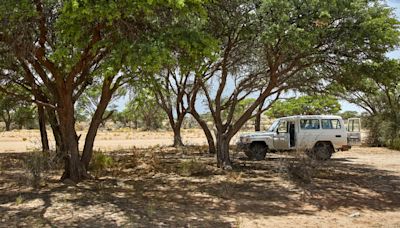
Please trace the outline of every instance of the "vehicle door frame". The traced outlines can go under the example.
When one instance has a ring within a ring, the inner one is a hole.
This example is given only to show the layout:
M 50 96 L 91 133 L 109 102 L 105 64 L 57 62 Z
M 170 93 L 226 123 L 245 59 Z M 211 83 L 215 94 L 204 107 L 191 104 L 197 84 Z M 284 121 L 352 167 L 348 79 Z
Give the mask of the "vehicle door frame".
M 347 133 L 347 138 L 348 144 L 352 146 L 361 144 L 361 118 L 351 118 L 347 119 L 347 127 L 346 125 Z M 355 129 L 355 122 L 358 122 L 358 126 L 357 129 Z M 350 123 L 352 123 L 352 127 L 350 127 Z
M 288 150 L 291 148 L 290 145 L 290 140 L 289 123 L 296 123 L 292 120 L 283 119 L 285 120 L 280 120 L 279 124 L 278 124 L 273 137 L 273 145 L 276 150 Z M 282 122 L 286 122 L 286 132 L 279 131 L 280 127 L 280 126 Z

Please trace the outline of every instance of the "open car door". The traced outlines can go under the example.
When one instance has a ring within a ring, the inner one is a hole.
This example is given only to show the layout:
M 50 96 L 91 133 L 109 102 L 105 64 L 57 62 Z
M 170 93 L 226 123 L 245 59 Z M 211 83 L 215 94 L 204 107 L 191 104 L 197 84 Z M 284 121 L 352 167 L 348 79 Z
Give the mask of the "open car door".
M 356 145 L 360 145 L 361 143 L 361 119 L 359 118 L 349 118 L 347 124 L 347 135 L 348 145 L 352 145 L 350 146 Z

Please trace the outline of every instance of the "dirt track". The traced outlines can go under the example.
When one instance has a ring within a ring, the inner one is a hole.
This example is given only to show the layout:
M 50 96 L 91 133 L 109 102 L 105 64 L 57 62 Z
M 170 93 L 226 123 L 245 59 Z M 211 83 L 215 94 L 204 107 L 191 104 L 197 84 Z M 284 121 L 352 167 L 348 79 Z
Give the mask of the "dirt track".
M 154 147 L 149 149 L 134 149 L 117 151 L 109 153 L 114 159 L 116 166 L 98 175 L 99 179 L 82 183 L 75 187 L 59 183 L 60 170 L 52 171 L 47 180 L 39 190 L 29 188 L 27 171 L 23 168 L 27 153 L 0 152 L 0 227 L 65 227 L 69 226 L 92 227 L 228 227 L 400 227 L 400 152 L 381 148 L 354 148 L 347 152 L 336 153 L 331 160 L 323 164 L 311 183 L 307 184 L 289 181 L 280 171 L 283 159 L 292 159 L 280 154 L 269 154 L 265 161 L 256 162 L 245 159 L 242 153 L 234 153 L 234 171 L 225 173 L 215 167 L 215 158 L 204 153 L 206 148 L 194 147 L 179 149 Z M 183 161 L 190 161 L 194 159 L 207 167 L 207 172 L 194 176 L 182 175 L 179 171 Z M 161 139 L 167 140 L 169 133 L 153 135 L 149 133 L 138 133 L 144 139 L 155 142 Z M 118 137 L 127 137 L 121 133 Z M 195 137 L 196 132 L 190 133 Z M 112 137 L 106 135 L 100 137 Z M 4 139 L 0 145 L 4 145 Z

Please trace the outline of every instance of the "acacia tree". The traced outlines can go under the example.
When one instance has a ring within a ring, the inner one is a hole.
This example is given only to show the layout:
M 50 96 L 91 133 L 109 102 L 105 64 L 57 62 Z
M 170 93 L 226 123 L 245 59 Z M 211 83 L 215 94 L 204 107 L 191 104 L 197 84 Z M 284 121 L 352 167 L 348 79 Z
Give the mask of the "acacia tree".
M 25 128 L 30 129 L 36 127 L 36 119 L 38 114 L 35 108 L 32 103 L 21 100 L 16 99 L 4 93 L 0 92 L 0 121 L 3 121 L 5 124 L 5 130 L 9 132 L 12 128 L 12 124 L 16 126 L 16 127 L 20 129 Z
M 336 95 L 360 107 L 368 113 L 369 115 L 365 124 L 370 131 L 369 136 L 369 143 L 374 146 L 381 145 L 386 145 L 400 148 L 396 143 L 396 139 L 400 141 L 400 130 L 399 126 L 400 118 L 400 62 L 397 60 L 389 60 L 385 59 L 379 62 L 370 62 L 357 66 L 349 65 L 343 70 L 337 84 L 333 85 L 334 92 Z
M 331 96 L 302 96 L 297 98 L 291 98 L 284 101 L 278 101 L 270 108 L 266 114 L 271 117 L 276 118 L 293 115 L 311 115 L 332 114 L 336 114 L 340 111 L 341 107 L 338 101 L 335 97 Z
M 174 137 L 173 146 L 175 147 L 184 146 L 181 135 L 181 130 L 182 124 L 187 113 L 187 106 L 184 99 L 185 91 L 188 87 L 190 74 L 190 72 L 182 75 L 178 75 L 174 69 L 171 70 L 169 69 L 157 75 L 162 79 L 159 82 L 161 86 L 155 86 L 154 92 L 156 99 L 157 103 L 163 110 L 167 114 L 170 126 L 174 133 Z
M 317 83 L 324 85 L 323 80 L 332 78 L 337 70 L 345 63 L 351 62 L 357 64 L 382 55 L 396 44 L 398 40 L 398 32 L 396 28 L 398 21 L 394 19 L 390 9 L 380 2 L 373 0 L 369 1 L 359 0 L 351 1 L 343 0 L 331 2 L 326 0 L 312 1 L 299 1 L 295 0 L 287 1 L 273 0 L 269 1 L 220 1 L 209 6 L 209 32 L 218 39 L 221 45 L 217 60 L 212 62 L 202 77 L 198 77 L 197 82 L 205 97 L 216 128 L 216 140 L 217 162 L 219 167 L 226 168 L 231 168 L 231 161 L 229 157 L 229 143 L 232 138 L 249 119 L 253 116 L 256 109 L 264 100 L 273 98 L 282 91 L 291 88 L 299 88 Z M 264 86 L 258 97 L 237 119 L 233 120 L 235 109 L 239 102 L 255 92 L 260 85 Z M 228 112 L 226 119 L 222 118 L 224 112 Z
M 162 127 L 162 121 L 166 119 L 165 112 L 159 109 L 156 97 L 154 95 L 150 90 L 146 89 L 141 89 L 140 91 L 136 91 L 133 96 L 131 101 L 127 103 L 123 112 L 127 113 L 132 119 L 137 120 L 136 127 L 141 127 L 145 130 L 156 130 Z
M 13 121 L 13 114 L 18 106 L 17 102 L 12 98 L 6 95 L 7 94 L 0 93 L 0 116 L 2 120 L 5 124 L 5 129 L 6 131 L 10 131 L 11 129 L 11 125 Z
M 217 46 L 214 39 L 213 39 L 202 31 L 205 24 L 204 17 L 204 12 L 201 11 L 193 15 L 188 16 L 181 20 L 180 24 L 174 27 L 173 31 L 168 31 L 163 35 L 167 37 L 174 36 L 175 40 L 167 39 L 174 42 L 168 42 L 167 46 L 171 50 L 168 60 L 159 73 L 152 75 L 156 83 L 151 86 L 152 90 L 156 97 L 159 105 L 167 115 L 171 127 L 174 133 L 174 141 L 173 146 L 183 146 L 181 135 L 182 124 L 185 117 L 190 111 L 189 106 L 190 101 L 193 97 L 193 90 L 195 78 L 193 70 L 202 65 L 205 59 L 211 57 Z
M 181 1 L 160 1 L 156 2 L 146 1 L 120 1 L 118 4 L 112 1 L 78 1 L 74 0 L 63 2 L 55 1 L 26 0 L 22 1 L 10 1 L 1 8 L 1 19 L 0 42 L 2 53 L 7 54 L 7 67 L 2 69 L 1 89 L 9 94 L 19 96 L 6 88 L 11 84 L 18 84 L 33 95 L 24 98 L 54 110 L 49 121 L 59 130 L 61 148 L 65 162 L 65 169 L 62 179 L 68 178 L 76 182 L 88 177 L 87 170 L 92 154 L 94 140 L 103 115 L 114 92 L 129 80 L 131 73 L 148 66 L 156 65 L 154 61 L 163 58 L 157 50 L 158 44 L 155 39 L 165 24 L 171 24 L 177 18 L 174 14 L 187 6 Z M 89 129 L 85 139 L 84 149 L 81 157 L 79 153 L 78 138 L 75 128 L 75 105 L 77 100 L 91 84 L 95 76 L 101 83 L 101 95 L 99 103 L 92 117 Z

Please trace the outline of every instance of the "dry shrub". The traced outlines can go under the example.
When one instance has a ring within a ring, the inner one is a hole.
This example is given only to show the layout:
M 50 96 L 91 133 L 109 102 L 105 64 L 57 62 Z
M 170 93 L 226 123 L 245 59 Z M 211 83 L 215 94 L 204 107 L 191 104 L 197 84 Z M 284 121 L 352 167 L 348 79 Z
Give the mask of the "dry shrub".
M 106 154 L 99 150 L 100 151 L 95 151 L 93 152 L 93 156 L 89 167 L 91 171 L 95 173 L 95 175 L 100 175 L 106 170 L 114 165 L 114 161 L 112 157 Z
M 142 151 L 138 149 L 134 148 L 132 148 L 130 154 L 130 156 L 126 157 L 123 158 L 123 160 L 119 160 L 116 162 L 120 162 L 124 165 L 122 167 L 126 169 L 137 169 L 144 173 L 156 173 L 163 172 L 165 168 L 162 163 L 159 153 L 155 151 L 160 148 L 149 148 L 148 151 Z
M 129 167 L 130 167 L 134 168 L 138 166 L 140 160 L 143 156 L 142 155 L 139 151 L 134 148 L 132 150 L 132 154 L 129 158 Z
M 44 173 L 48 171 L 53 167 L 55 166 L 55 164 L 48 153 L 46 153 L 39 151 L 36 151 L 29 153 L 26 159 L 25 160 L 25 169 L 29 172 L 30 176 L 30 180 L 32 187 L 37 188 L 39 188 L 43 177 Z
M 80 123 L 76 123 L 75 126 L 76 131 L 84 131 L 87 127 L 85 123 L 79 122 Z
M 288 154 L 294 157 L 285 157 L 280 160 L 280 173 L 287 179 L 296 183 L 304 184 L 308 184 L 312 183 L 313 178 L 316 177 L 321 170 L 323 161 L 319 161 L 314 159 L 309 158 L 305 153 L 300 151 L 296 151 L 296 152 Z
M 230 182 L 221 182 L 219 186 L 218 191 L 217 193 L 220 198 L 227 199 L 232 199 L 237 191 L 236 187 L 235 189 L 235 184 L 234 184 Z
M 153 150 L 150 153 L 149 160 L 147 162 L 150 168 L 150 171 L 155 172 L 161 172 L 163 167 L 162 166 L 161 160 L 157 153 Z
M 231 171 L 233 172 L 228 172 L 227 177 L 227 181 L 232 182 L 230 183 L 241 184 L 243 183 L 243 173 L 241 172 L 237 172 Z
M 179 165 L 178 171 L 181 176 L 195 176 L 204 175 L 208 173 L 208 171 L 207 166 L 197 159 L 190 159 L 192 160 L 187 160 L 181 161 L 181 163 Z

